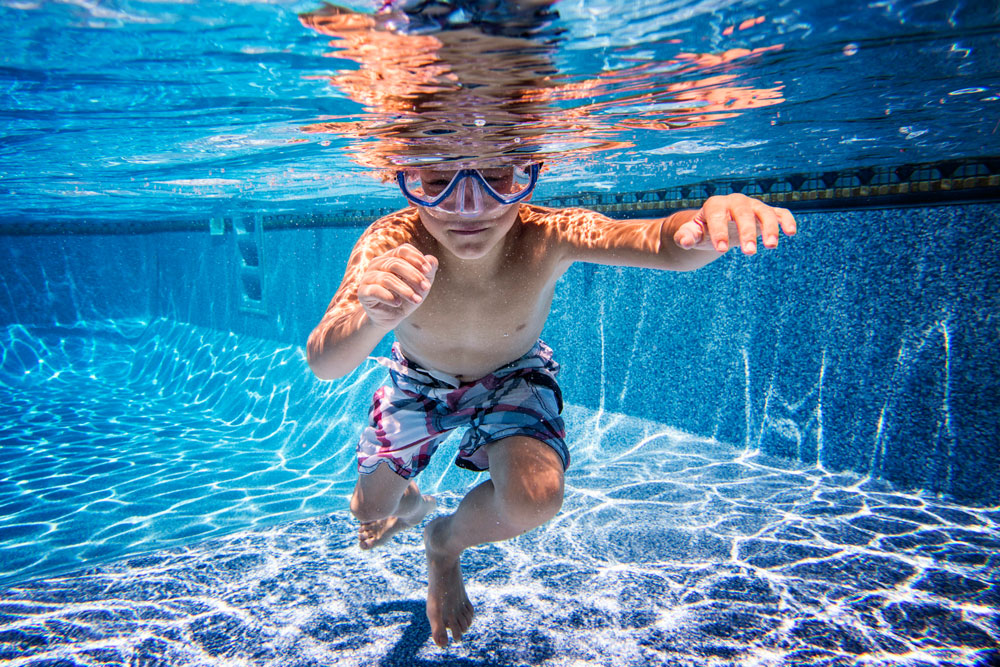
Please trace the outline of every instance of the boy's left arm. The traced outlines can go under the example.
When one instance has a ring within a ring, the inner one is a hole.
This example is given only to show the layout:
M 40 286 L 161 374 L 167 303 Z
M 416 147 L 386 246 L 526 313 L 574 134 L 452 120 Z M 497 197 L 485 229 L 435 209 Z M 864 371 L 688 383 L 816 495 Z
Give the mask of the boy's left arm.
M 631 220 L 617 221 L 596 214 L 588 220 L 581 220 L 575 234 L 570 234 L 568 240 L 574 248 L 574 260 L 606 264 L 684 271 L 697 269 L 715 260 L 735 245 L 751 256 L 757 252 L 759 237 L 766 248 L 776 248 L 780 232 L 790 236 L 796 234 L 796 222 L 791 212 L 783 208 L 772 207 L 756 199 L 736 193 L 708 198 L 700 209 L 680 211 L 664 219 Z

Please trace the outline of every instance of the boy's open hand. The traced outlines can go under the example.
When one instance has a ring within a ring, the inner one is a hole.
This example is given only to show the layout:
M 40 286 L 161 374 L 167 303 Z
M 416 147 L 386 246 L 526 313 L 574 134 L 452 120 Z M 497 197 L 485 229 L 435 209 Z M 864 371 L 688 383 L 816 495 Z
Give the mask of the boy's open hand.
M 719 252 L 725 252 L 734 245 L 739 246 L 745 254 L 751 255 L 756 252 L 758 235 L 762 237 L 764 246 L 772 249 L 778 245 L 779 230 L 790 236 L 796 234 L 796 225 L 794 217 L 788 209 L 772 207 L 760 201 L 738 193 L 728 195 L 711 197 L 704 204 L 693 219 L 680 225 L 674 235 L 674 242 L 683 249 L 711 248 Z
M 360 280 L 358 290 L 358 299 L 371 321 L 378 326 L 393 329 L 419 306 L 430 290 L 438 267 L 437 259 L 431 255 L 424 255 L 411 244 L 404 244 L 371 260 Z

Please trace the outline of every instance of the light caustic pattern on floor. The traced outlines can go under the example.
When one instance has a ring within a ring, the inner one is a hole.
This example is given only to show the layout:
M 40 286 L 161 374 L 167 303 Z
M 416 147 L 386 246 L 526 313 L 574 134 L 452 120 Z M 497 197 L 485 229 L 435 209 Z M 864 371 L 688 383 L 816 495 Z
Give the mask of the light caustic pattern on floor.
M 134 553 L 343 508 L 352 485 L 352 451 L 364 410 L 344 410 L 345 405 L 365 406 L 369 397 L 358 393 L 371 382 L 365 373 L 346 386 L 320 383 L 309 372 L 301 350 L 264 341 L 159 320 L 92 323 L 84 327 L 39 330 L 12 325 L 0 331 L 0 584 L 57 573 Z
M 519 539 L 467 551 L 463 563 L 477 617 L 463 642 L 441 650 L 431 643 L 423 609 L 426 579 L 420 530 L 407 531 L 376 552 L 362 552 L 356 545 L 356 525 L 345 511 L 156 552 L 70 576 L 17 585 L 0 593 L 0 657 L 13 665 L 85 664 L 202 665 L 648 665 L 976 665 L 990 659 L 997 647 L 1000 598 L 1000 509 L 961 507 L 927 495 L 902 493 L 863 478 L 803 468 L 679 433 L 657 424 L 570 406 L 566 421 L 579 442 L 562 513 L 549 524 Z M 439 494 L 443 511 L 453 510 L 461 495 L 452 489 Z

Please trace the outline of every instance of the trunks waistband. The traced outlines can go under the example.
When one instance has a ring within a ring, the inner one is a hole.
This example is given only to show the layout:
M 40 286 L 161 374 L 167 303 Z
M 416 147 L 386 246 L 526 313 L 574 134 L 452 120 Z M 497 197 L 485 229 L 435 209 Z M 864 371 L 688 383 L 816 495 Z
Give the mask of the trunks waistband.
M 389 357 L 372 357 L 370 358 L 386 368 L 411 380 L 426 385 L 447 387 L 456 389 L 462 386 L 475 384 L 488 377 L 501 377 L 511 372 L 533 368 L 541 368 L 553 365 L 551 348 L 539 339 L 526 354 L 479 379 L 471 382 L 463 382 L 453 375 L 444 372 L 426 368 L 404 356 L 398 343 L 394 343 Z

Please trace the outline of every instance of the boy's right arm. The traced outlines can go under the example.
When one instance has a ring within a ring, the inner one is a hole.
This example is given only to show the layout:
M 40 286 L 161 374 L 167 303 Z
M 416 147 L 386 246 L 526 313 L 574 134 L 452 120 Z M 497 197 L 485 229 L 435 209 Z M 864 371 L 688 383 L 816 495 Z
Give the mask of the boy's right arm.
M 307 347 L 308 362 L 315 375 L 322 379 L 333 379 L 347 375 L 365 360 L 382 338 L 413 312 L 423 301 L 430 289 L 437 267 L 437 258 L 420 253 L 414 246 L 407 243 L 383 251 L 371 237 L 363 237 L 354 248 L 342 283 L 321 321 L 309 336 Z

